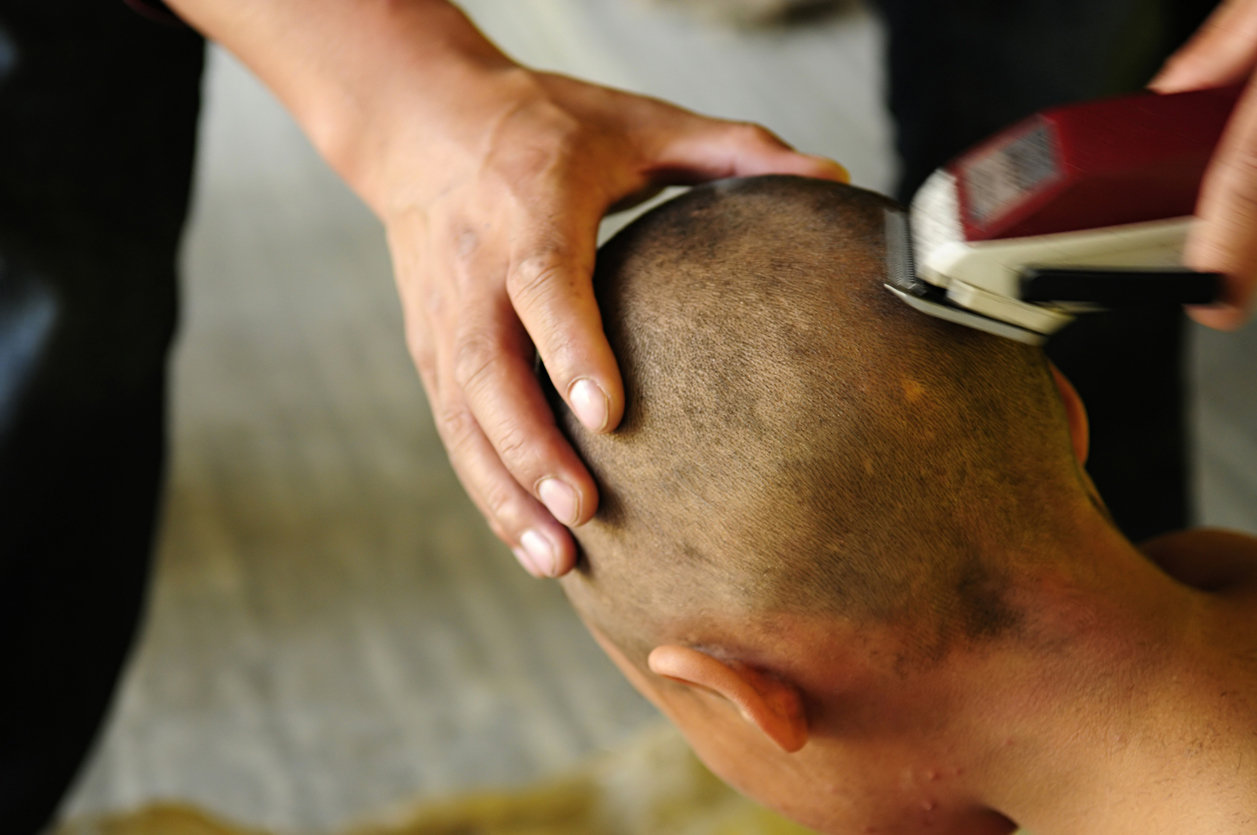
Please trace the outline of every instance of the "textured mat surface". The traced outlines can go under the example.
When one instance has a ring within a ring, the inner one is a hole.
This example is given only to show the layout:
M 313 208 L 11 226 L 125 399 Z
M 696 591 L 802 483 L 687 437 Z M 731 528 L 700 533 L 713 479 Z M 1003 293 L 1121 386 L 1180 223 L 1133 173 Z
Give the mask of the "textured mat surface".
M 810 831 L 777 817 L 728 789 L 696 760 L 678 734 L 668 726 L 651 729 L 613 754 L 604 755 L 569 773 L 516 791 L 474 793 L 412 806 L 403 805 L 371 822 L 350 827 L 341 835 L 801 835 Z M 185 804 L 155 804 L 135 812 L 83 818 L 67 822 L 54 835 L 311 835 L 243 827 Z

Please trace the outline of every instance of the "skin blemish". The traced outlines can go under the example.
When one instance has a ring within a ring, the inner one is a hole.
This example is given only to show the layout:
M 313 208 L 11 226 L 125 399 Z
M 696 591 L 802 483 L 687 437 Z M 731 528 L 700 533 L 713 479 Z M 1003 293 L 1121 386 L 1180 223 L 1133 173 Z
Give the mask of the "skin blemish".
M 911 405 L 917 403 L 922 400 L 926 393 L 925 387 L 918 381 L 908 378 L 903 378 L 900 380 L 906 402 Z

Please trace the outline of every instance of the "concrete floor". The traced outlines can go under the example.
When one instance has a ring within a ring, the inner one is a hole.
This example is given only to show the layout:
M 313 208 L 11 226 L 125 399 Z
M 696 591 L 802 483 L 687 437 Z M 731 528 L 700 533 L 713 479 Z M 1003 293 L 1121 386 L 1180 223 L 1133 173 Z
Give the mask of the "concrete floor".
M 66 808 L 69 813 L 130 807 L 157 798 L 181 798 L 254 825 L 293 830 L 326 830 L 401 799 L 529 780 L 621 743 L 656 719 L 587 638 L 553 585 L 530 580 L 486 530 L 450 472 L 405 349 L 381 228 L 319 161 L 290 120 L 229 56 L 213 53 L 195 215 L 186 246 L 186 319 L 176 365 L 174 457 L 160 560 L 148 623 L 100 748 Z M 887 127 L 880 108 L 879 31 L 859 9 L 790 30 L 744 31 L 705 25 L 667 8 L 629 0 L 480 0 L 463 4 L 495 40 L 523 61 L 659 96 L 714 114 L 763 122 L 797 146 L 843 160 L 860 185 L 886 189 L 892 176 Z M 1200 488 L 1207 520 L 1257 532 L 1257 389 L 1251 372 L 1257 328 L 1235 335 L 1202 334 L 1194 357 L 1198 394 Z

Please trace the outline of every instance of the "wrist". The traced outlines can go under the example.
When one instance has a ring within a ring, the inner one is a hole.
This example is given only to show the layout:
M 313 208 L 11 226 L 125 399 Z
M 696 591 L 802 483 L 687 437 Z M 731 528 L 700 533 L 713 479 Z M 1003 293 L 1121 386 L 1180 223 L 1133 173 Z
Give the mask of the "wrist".
M 488 75 L 516 65 L 490 42 L 458 8 L 445 0 L 167 0 L 168 5 L 187 22 L 235 54 L 283 103 L 327 162 L 371 203 L 369 179 L 379 157 L 396 139 L 391 135 L 399 124 L 423 122 L 431 135 L 446 131 L 446 123 L 461 114 L 463 100 L 480 92 Z M 409 141 L 430 142 L 433 136 L 416 136 L 413 129 Z
M 433 178 L 456 157 L 477 152 L 490 125 L 535 88 L 530 72 L 496 50 L 483 50 L 474 45 L 442 43 L 430 49 L 408 46 L 424 52 L 420 59 L 400 49 L 376 66 L 332 79 L 325 90 L 309 96 L 296 118 L 324 159 L 380 215 L 386 211 L 389 195 L 404 181 L 415 183 Z
M 424 79 L 431 89 L 418 90 L 403 84 L 380 90 L 354 116 L 324 133 L 331 140 L 320 152 L 384 223 L 409 214 L 418 206 L 428 206 L 460 184 L 479 178 L 490 180 L 503 142 L 519 147 L 518 124 L 544 108 L 550 97 L 537 73 L 510 61 L 490 62 L 456 60 L 447 62 Z M 537 142 L 541 148 L 550 144 L 531 132 L 523 142 Z

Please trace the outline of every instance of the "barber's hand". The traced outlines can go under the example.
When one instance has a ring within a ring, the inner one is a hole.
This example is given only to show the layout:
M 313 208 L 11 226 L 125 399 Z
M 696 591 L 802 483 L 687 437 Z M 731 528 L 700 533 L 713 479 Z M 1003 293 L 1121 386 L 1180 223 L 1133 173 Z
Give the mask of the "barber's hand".
M 829 160 L 797 154 L 762 128 L 708 119 L 659 101 L 526 69 L 502 53 L 448 0 L 399 3 L 350 0 L 166 0 L 180 16 L 239 55 L 282 100 L 326 159 L 386 225 L 406 321 L 407 339 L 455 470 L 493 529 L 535 575 L 560 576 L 574 564 L 575 545 L 565 525 L 579 525 L 591 517 L 598 501 L 592 478 L 558 430 L 533 372 L 536 353 L 559 392 L 585 425 L 598 432 L 615 428 L 624 408 L 618 368 L 603 334 L 591 286 L 597 227 L 607 209 L 629 205 L 662 186 L 737 175 L 785 173 L 845 180 L 845 171 Z
M 1198 33 L 1171 58 L 1150 85 L 1159 92 L 1170 93 L 1248 81 L 1202 183 L 1197 212 L 1202 221 L 1189 236 L 1184 253 L 1186 265 L 1196 270 L 1220 272 L 1227 276 L 1223 306 L 1192 309 L 1191 314 L 1198 322 L 1219 329 L 1233 329 L 1242 325 L 1251 310 L 1257 288 L 1257 73 L 1257 0 L 1227 0 L 1212 15 Z
M 414 124 L 424 135 L 397 132 L 385 153 L 388 163 L 365 192 L 386 225 L 404 311 L 409 346 L 429 396 L 441 436 L 460 479 L 496 533 L 537 576 L 560 576 L 573 566 L 576 548 L 566 526 L 588 521 L 597 503 L 596 484 L 557 428 L 534 374 L 534 347 L 554 385 L 585 426 L 601 433 L 615 428 L 623 411 L 623 391 L 616 361 L 606 341 L 591 286 L 598 224 L 608 209 L 628 206 L 670 183 L 687 183 L 728 176 L 787 173 L 845 180 L 844 169 L 829 160 L 797 154 L 763 128 L 705 118 L 662 102 L 512 65 L 463 103 L 455 123 L 452 110 L 435 140 L 431 123 Z

